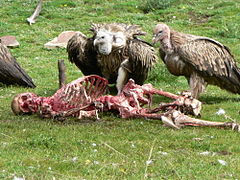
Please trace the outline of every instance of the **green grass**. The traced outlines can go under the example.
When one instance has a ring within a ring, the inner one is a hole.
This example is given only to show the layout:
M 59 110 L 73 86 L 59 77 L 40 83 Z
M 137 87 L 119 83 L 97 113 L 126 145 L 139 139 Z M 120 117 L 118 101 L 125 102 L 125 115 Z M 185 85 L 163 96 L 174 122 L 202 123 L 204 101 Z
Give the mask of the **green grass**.
M 147 34 L 144 39 L 150 42 L 152 37 L 152 28 L 159 22 L 165 22 L 178 31 L 211 37 L 230 47 L 238 63 L 240 62 L 240 3 L 235 0 L 220 0 L 216 1 L 204 0 L 173 0 L 168 7 L 152 9 L 146 12 L 142 9 L 147 1 L 127 0 L 44 0 L 44 6 L 41 14 L 34 25 L 30 26 L 26 23 L 26 18 L 30 16 L 37 2 L 36 0 L 0 0 L 1 8 L 0 36 L 7 35 L 15 35 L 22 46 L 11 50 L 17 60 L 33 79 L 38 88 L 29 89 L 13 86 L 0 85 L 0 179 L 12 179 L 16 177 L 23 177 L 27 179 L 145 179 L 240 179 L 240 160 L 239 133 L 228 130 L 209 128 L 198 128 L 188 127 L 178 131 L 162 126 L 162 122 L 142 119 L 121 119 L 110 113 L 102 114 L 100 122 L 88 121 L 82 121 L 71 118 L 62 123 L 53 121 L 49 119 L 42 119 L 35 115 L 27 116 L 16 116 L 11 113 L 10 102 L 14 95 L 22 92 L 31 91 L 42 96 L 50 96 L 58 89 L 58 79 L 57 62 L 60 58 L 65 60 L 68 82 L 82 76 L 78 69 L 67 61 L 67 54 L 65 49 L 47 50 L 43 48 L 44 44 L 65 30 L 78 30 L 90 36 L 89 28 L 91 23 L 114 22 L 139 24 Z M 234 95 L 210 85 L 200 99 L 203 103 L 202 119 L 213 121 L 228 121 L 224 117 L 215 114 L 219 108 L 223 108 L 228 116 L 238 121 L 239 113 L 239 95 Z M 156 87 L 175 93 L 188 89 L 186 80 L 182 77 L 175 77 L 168 72 L 160 60 L 158 65 L 153 69 L 147 82 L 151 83 Z M 204 156 L 198 153 L 209 151 L 212 155 Z M 226 166 L 221 165 L 217 160 L 223 160 L 227 162 Z M 152 163 L 146 165 L 147 161 Z

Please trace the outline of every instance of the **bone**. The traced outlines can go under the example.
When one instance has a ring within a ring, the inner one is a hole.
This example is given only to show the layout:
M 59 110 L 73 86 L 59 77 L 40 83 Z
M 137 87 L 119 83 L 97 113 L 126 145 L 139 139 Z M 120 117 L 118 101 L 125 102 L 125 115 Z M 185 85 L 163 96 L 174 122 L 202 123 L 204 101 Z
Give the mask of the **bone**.
M 175 125 L 173 121 L 171 121 L 173 120 L 165 116 L 162 116 L 161 119 L 164 124 L 169 127 L 176 129 L 180 129 L 180 127 Z
M 78 119 L 88 118 L 95 117 L 96 117 L 97 120 L 101 120 L 100 119 L 98 115 L 98 111 L 95 109 L 96 110 L 85 111 L 81 110 L 79 113 L 79 115 Z
M 39 1 L 32 15 L 28 18 L 27 19 L 27 23 L 28 21 L 29 25 L 31 25 L 36 22 L 36 19 L 39 15 L 42 9 L 43 0 L 39 0 Z
M 44 117 L 65 117 L 72 116 L 81 118 L 85 117 L 98 119 L 98 112 L 107 111 L 112 111 L 119 114 L 121 118 L 140 118 L 160 120 L 162 121 L 164 125 L 171 127 L 175 129 L 180 129 L 185 126 L 199 126 L 222 127 L 231 128 L 239 132 L 240 128 L 239 124 L 232 122 L 215 122 L 197 119 L 186 115 L 186 114 L 199 115 L 201 108 L 201 102 L 188 95 L 184 94 L 180 96 L 153 88 L 149 83 L 141 86 L 136 84 L 131 80 L 125 85 L 121 93 L 115 96 L 109 95 L 103 95 L 109 82 L 105 79 L 95 75 L 80 78 L 64 86 L 60 89 L 51 97 L 39 97 L 31 93 L 23 93 L 24 96 L 29 95 L 30 99 L 23 100 L 20 94 L 18 99 L 14 98 L 14 102 L 15 104 L 19 105 L 19 109 L 27 110 L 29 112 L 38 113 Z M 171 97 L 174 101 L 169 103 L 163 104 L 152 110 L 143 106 L 145 105 L 149 105 L 151 98 L 154 94 L 163 95 L 167 97 Z M 15 102 L 20 98 L 21 102 Z M 24 104 L 24 108 L 20 106 Z
M 240 125 L 234 122 L 217 122 L 202 120 L 190 117 L 184 114 L 179 111 L 173 110 L 171 114 L 170 112 L 167 116 L 163 116 L 162 119 L 163 123 L 168 126 L 174 128 L 179 129 L 185 126 L 197 126 L 210 127 L 227 128 L 231 128 L 232 130 L 236 130 L 238 133 L 240 130 Z M 169 121 L 165 121 L 166 118 Z
M 65 84 L 66 79 L 65 70 L 66 68 L 65 67 L 64 60 L 59 60 L 58 63 L 59 79 L 59 88 L 62 88 Z

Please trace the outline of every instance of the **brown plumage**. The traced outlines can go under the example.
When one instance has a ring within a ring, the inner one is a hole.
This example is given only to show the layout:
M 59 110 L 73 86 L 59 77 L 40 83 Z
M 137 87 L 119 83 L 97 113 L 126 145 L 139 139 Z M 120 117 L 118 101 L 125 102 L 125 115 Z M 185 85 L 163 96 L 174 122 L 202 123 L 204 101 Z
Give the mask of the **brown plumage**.
M 161 45 L 160 50 L 160 55 L 170 73 L 177 76 L 184 76 L 187 78 L 191 91 L 193 97 L 198 98 L 200 93 L 202 93 L 208 84 L 216 85 L 223 89 L 231 92 L 240 94 L 240 70 L 237 66 L 233 56 L 228 48 L 219 42 L 210 38 L 181 33 L 173 30 L 169 28 L 166 24 L 158 24 L 154 30 L 154 36 L 153 40 L 155 43 L 159 41 Z
M 138 35 L 143 35 L 145 34 L 138 26 L 134 25 L 130 25 L 114 23 L 110 24 L 93 24 L 90 30 L 93 32 L 93 36 L 89 38 L 80 32 L 71 38 L 68 43 L 67 49 L 69 57 L 70 62 L 75 63 L 77 67 L 81 70 L 84 75 L 88 75 L 93 74 L 99 75 L 108 79 L 110 83 L 116 83 L 117 88 L 119 93 L 123 86 L 128 80 L 130 78 L 134 79 L 136 83 L 141 85 L 146 79 L 149 71 L 156 61 L 157 57 L 154 49 L 151 45 L 137 38 Z
M 36 87 L 33 82 L 32 80 L 27 74 L 20 66 L 17 62 L 16 60 L 11 54 L 8 48 L 2 44 L 0 42 L 0 82 L 1 82 L 8 85 L 13 84 L 17 84 L 21 86 L 29 87 L 34 88 Z

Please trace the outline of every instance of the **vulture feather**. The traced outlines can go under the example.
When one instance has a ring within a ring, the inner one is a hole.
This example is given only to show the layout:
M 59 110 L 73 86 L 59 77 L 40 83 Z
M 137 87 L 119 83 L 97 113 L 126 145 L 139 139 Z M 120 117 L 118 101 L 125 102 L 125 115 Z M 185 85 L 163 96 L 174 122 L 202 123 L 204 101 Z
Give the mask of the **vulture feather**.
M 34 88 L 36 87 L 33 82 L 32 80 L 27 74 L 20 66 L 17 62 L 16 60 L 11 54 L 8 48 L 2 44 L 0 42 L 0 82 L 1 82 L 8 85 L 13 84 L 17 84 L 21 86 L 29 87 Z
M 154 29 L 154 33 L 153 42 L 155 43 L 159 41 L 161 45 L 160 50 L 160 55 L 170 73 L 177 76 L 184 76 L 187 78 L 191 91 L 193 97 L 197 99 L 204 90 L 208 84 L 215 85 L 230 92 L 240 94 L 240 70 L 237 66 L 233 56 L 228 48 L 219 42 L 211 38 L 181 33 L 173 30 L 165 24 L 158 24 Z
M 124 85 L 130 78 L 134 79 L 136 83 L 142 85 L 146 79 L 149 71 L 156 61 L 157 57 L 154 49 L 151 45 L 144 41 L 137 38 L 137 36 L 144 35 L 146 34 L 139 27 L 135 25 L 131 25 L 116 23 L 112 23 L 108 24 L 93 24 L 90 30 L 94 33 L 92 37 L 87 37 L 82 33 L 80 32 L 72 37 L 68 42 L 67 50 L 70 62 L 74 63 L 80 69 L 84 75 L 96 74 L 105 78 L 108 79 L 109 83 L 115 83 L 119 93 Z

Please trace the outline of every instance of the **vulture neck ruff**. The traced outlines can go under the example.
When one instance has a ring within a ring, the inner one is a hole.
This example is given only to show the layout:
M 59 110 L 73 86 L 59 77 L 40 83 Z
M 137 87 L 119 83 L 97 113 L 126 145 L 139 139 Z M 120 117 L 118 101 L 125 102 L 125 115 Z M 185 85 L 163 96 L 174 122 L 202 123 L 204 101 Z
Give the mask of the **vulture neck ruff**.
M 101 69 L 103 76 L 108 79 L 114 78 L 115 79 L 116 78 L 118 74 L 118 70 L 122 62 L 128 57 L 124 55 L 127 44 L 127 38 L 125 34 L 123 32 L 119 31 L 114 31 L 102 29 L 97 32 L 97 33 L 94 40 L 94 45 L 95 47 L 98 51 L 97 60 L 98 58 L 98 63 Z
M 121 49 L 118 49 L 114 51 L 113 51 L 108 55 L 104 55 L 98 54 L 98 63 L 100 66 L 102 72 L 105 78 L 106 77 L 108 79 L 112 76 L 117 76 L 118 74 L 118 70 L 122 62 L 126 59 L 127 59 L 127 56 L 124 55 L 124 53 L 120 53 L 124 51 L 124 48 Z

